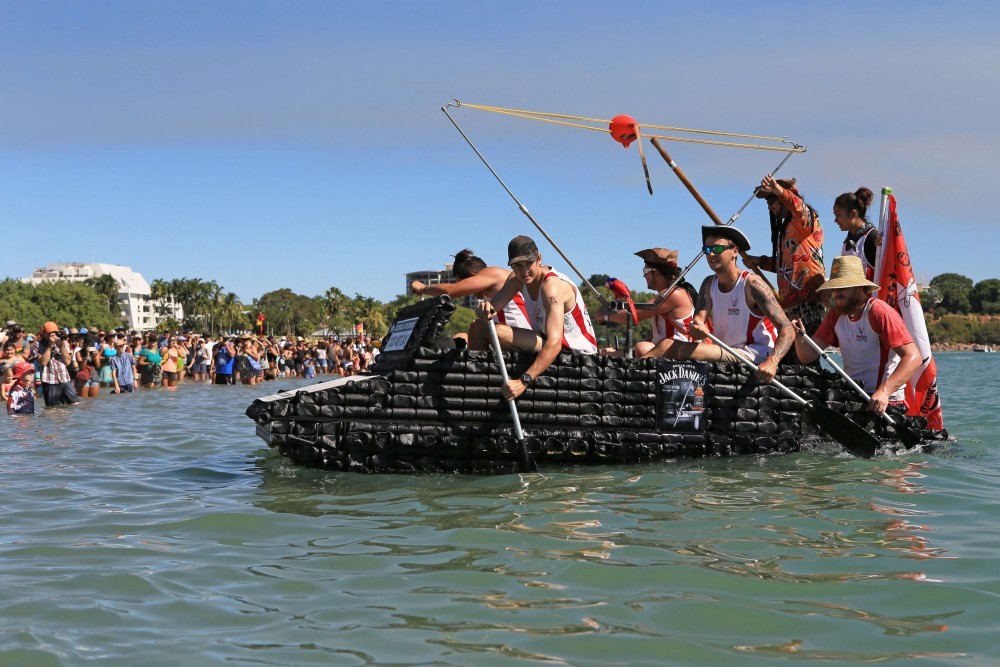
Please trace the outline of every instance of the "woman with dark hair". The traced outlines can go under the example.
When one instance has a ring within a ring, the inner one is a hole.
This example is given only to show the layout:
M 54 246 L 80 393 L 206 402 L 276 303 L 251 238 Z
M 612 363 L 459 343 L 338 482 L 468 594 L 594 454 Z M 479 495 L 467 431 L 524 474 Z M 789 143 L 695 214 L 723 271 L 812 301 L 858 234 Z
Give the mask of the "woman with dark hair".
M 867 219 L 867 212 L 873 200 L 873 192 L 864 186 L 853 193 L 844 193 L 837 197 L 833 205 L 834 220 L 840 229 L 847 233 L 840 256 L 856 256 L 860 258 L 865 272 L 865 278 L 870 281 L 874 280 L 876 255 L 879 242 L 877 228 Z
M 445 294 L 454 299 L 474 295 L 482 299 L 491 299 L 496 295 L 512 273 L 509 269 L 489 266 L 469 249 L 465 249 L 456 254 L 452 270 L 458 282 L 427 285 L 419 281 L 412 281 L 411 289 L 415 294 L 435 296 Z M 502 310 L 497 312 L 497 323 L 523 328 L 531 328 L 523 298 L 518 292 Z

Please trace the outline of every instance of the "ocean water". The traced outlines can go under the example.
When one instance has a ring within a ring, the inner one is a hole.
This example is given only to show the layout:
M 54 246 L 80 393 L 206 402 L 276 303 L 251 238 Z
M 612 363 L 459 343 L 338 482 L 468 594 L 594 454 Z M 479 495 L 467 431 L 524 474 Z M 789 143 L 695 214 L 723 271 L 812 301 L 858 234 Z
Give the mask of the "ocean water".
M 253 398 L 297 383 L 290 381 L 247 387 L 185 386 L 121 397 L 106 396 L 29 418 L 0 420 L 0 508 L 0 665 L 575 665 L 706 665 L 847 664 L 994 665 L 1000 663 L 1000 568 L 996 566 L 1000 542 L 1000 414 L 1000 354 L 944 353 L 937 358 L 947 427 L 957 439 L 934 452 L 871 460 L 854 459 L 833 448 L 791 455 L 700 460 L 629 467 L 547 468 L 536 474 L 499 476 L 367 476 L 299 469 L 265 448 L 242 413 Z

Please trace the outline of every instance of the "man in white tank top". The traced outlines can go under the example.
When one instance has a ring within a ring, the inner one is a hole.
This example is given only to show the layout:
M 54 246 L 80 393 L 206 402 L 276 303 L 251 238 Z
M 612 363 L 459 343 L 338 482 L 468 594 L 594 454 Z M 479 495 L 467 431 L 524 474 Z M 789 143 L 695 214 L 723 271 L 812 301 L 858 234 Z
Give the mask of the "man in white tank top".
M 597 354 L 596 336 L 586 306 L 578 289 L 568 277 L 542 264 L 542 258 L 534 241 L 528 236 L 517 236 L 508 245 L 508 257 L 512 272 L 497 294 L 490 300 L 484 300 L 476 310 L 480 320 L 494 317 L 497 311 L 503 309 L 518 294 L 522 295 L 531 325 L 530 329 L 501 324 L 496 326 L 498 337 L 503 348 L 537 352 L 537 357 L 520 379 L 512 378 L 502 390 L 505 399 L 517 399 L 531 382 L 548 368 L 562 350 L 580 354 Z M 489 332 L 484 321 L 476 321 L 469 333 L 469 349 L 489 349 Z
M 702 341 L 710 332 L 758 366 L 757 377 L 761 382 L 769 382 L 775 378 L 779 361 L 794 344 L 795 330 L 778 304 L 773 291 L 757 275 L 736 266 L 740 251 L 749 251 L 750 243 L 742 232 L 731 226 L 718 225 L 702 227 L 703 250 L 714 275 L 706 278 L 701 287 L 689 333 L 694 341 Z M 668 341 L 664 356 L 682 360 L 717 361 L 738 361 L 719 346 L 704 342 Z
M 650 248 L 634 253 L 644 260 L 643 273 L 648 288 L 656 293 L 655 308 L 636 310 L 640 321 L 652 319 L 651 339 L 637 342 L 634 351 L 637 358 L 662 356 L 667 344 L 660 345 L 665 340 L 690 340 L 687 332 L 694 314 L 694 299 L 696 292 L 686 281 L 682 281 L 674 290 L 664 297 L 666 291 L 681 272 L 677 265 L 678 251 L 662 248 Z M 623 310 L 607 311 L 602 310 L 598 315 L 599 320 L 625 324 L 631 313 Z M 622 351 L 608 352 L 608 356 L 622 356 Z
M 919 352 L 899 313 L 885 302 L 870 296 L 869 292 L 879 289 L 878 285 L 866 278 L 862 260 L 856 256 L 841 256 L 834 259 L 829 279 L 817 291 L 829 291 L 834 309 L 829 312 L 812 338 L 822 348 L 832 345 L 840 347 L 844 370 L 872 397 L 868 409 L 879 414 L 884 413 L 889 403 L 904 402 L 903 386 L 922 363 Z M 803 340 L 796 339 L 795 346 L 800 359 L 808 363 L 819 357 L 818 353 Z

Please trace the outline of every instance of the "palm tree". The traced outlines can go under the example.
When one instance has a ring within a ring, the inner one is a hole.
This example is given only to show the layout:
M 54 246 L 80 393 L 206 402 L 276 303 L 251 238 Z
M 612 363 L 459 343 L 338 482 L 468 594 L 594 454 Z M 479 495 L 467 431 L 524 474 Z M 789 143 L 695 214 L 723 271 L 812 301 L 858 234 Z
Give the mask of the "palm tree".
M 108 273 L 102 275 L 88 278 L 83 282 L 101 295 L 107 300 L 108 308 L 110 313 L 114 314 L 116 318 L 120 317 L 120 308 L 118 304 L 118 296 L 121 287 L 116 279 Z

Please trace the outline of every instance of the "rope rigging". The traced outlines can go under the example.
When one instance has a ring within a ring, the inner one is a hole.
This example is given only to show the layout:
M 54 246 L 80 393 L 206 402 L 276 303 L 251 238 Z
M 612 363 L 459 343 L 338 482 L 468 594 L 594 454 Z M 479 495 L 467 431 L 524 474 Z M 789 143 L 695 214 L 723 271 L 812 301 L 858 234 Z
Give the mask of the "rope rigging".
M 804 147 L 789 141 L 787 137 L 779 137 L 678 127 L 644 123 L 642 136 L 646 139 L 657 139 L 681 142 L 750 149 L 800 153 L 805 151 Z M 608 132 L 610 127 L 616 119 L 600 119 L 569 115 L 480 105 L 463 102 L 455 99 L 453 106 L 480 110 L 598 132 Z M 776 146 L 704 139 L 648 133 L 648 129 L 723 137 L 779 142 L 786 145 Z M 627 143 L 615 137 L 619 141 L 627 147 Z

